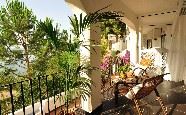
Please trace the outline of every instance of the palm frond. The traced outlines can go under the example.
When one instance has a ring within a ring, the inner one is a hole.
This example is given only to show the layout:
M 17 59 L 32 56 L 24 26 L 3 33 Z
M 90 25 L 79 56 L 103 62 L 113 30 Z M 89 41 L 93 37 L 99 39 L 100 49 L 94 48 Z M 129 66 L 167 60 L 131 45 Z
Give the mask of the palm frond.
M 82 12 L 79 16 L 79 19 L 77 18 L 78 16 L 74 14 L 72 17 L 69 17 L 71 24 L 72 28 L 72 32 L 74 33 L 77 38 L 79 38 L 83 31 L 90 27 L 91 24 L 95 24 L 95 23 L 104 21 L 106 19 L 118 19 L 119 17 L 123 17 L 120 12 L 111 11 L 103 12 L 101 11 L 105 8 L 102 9 L 101 9 L 95 12 L 91 13 L 88 14 L 83 17 L 83 16 Z M 108 7 L 104 7 L 106 8 Z
M 57 24 L 55 28 L 54 25 L 53 27 L 52 20 L 48 18 L 46 18 L 46 20 L 42 22 L 41 20 L 37 25 L 37 26 L 43 30 L 46 34 L 46 36 L 49 41 L 56 49 L 59 48 L 59 44 L 60 42 L 58 38 L 58 29 Z

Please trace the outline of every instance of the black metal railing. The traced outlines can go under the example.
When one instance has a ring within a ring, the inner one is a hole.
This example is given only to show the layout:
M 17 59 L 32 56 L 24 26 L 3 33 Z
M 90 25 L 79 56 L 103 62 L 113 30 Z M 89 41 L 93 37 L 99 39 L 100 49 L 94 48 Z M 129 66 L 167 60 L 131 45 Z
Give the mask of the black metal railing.
M 62 96 L 62 92 L 64 92 L 62 85 L 62 82 L 60 81 L 60 77 L 53 75 L 48 75 L 44 76 L 40 76 L 32 79 L 28 79 L 13 83 L 10 84 L 0 85 L 0 115 L 5 115 L 10 114 L 14 115 L 25 114 L 23 115 L 31 114 L 36 115 L 34 114 L 40 113 L 41 115 L 46 114 L 50 114 L 51 113 L 56 115 L 57 114 L 61 114 L 61 115 L 65 114 L 67 110 L 64 109 L 69 107 L 67 106 L 69 105 L 65 105 L 65 99 L 63 94 Z M 77 104 L 75 103 L 74 107 L 77 107 Z M 28 111 L 32 111 L 29 114 Z M 74 101 L 76 102 L 77 97 Z

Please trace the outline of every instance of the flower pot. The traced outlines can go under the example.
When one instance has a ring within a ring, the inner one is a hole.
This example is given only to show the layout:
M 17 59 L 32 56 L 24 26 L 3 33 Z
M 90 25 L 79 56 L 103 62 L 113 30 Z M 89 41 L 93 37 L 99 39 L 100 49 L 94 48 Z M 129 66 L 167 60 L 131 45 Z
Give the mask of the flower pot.
M 127 77 L 128 78 L 132 78 L 133 77 L 132 72 L 125 72 Z

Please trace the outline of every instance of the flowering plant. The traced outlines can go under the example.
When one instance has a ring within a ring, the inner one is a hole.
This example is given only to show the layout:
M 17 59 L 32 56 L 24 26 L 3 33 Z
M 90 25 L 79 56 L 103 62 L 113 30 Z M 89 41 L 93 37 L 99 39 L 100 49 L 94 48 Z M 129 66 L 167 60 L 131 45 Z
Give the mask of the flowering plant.
M 102 73 L 107 74 L 109 71 L 109 67 L 111 66 L 112 60 L 112 56 L 111 55 L 107 55 L 105 56 L 104 56 L 102 61 L 101 64 L 100 68 Z
M 122 61 L 124 65 L 129 64 L 130 64 L 130 52 L 127 50 L 126 50 L 124 55 L 121 54 L 120 59 L 121 57 L 121 61 Z
M 152 60 L 147 58 L 142 58 L 140 62 L 140 65 L 149 67 L 150 66 L 152 65 Z
M 127 50 L 126 50 L 121 53 L 116 55 L 112 55 L 112 54 L 113 53 L 109 52 L 103 57 L 100 68 L 103 75 L 104 74 L 108 74 L 110 68 L 111 70 L 112 66 L 112 65 L 116 64 L 120 67 L 121 66 L 130 65 L 130 52 Z
M 155 57 L 155 55 L 153 53 L 149 52 L 142 52 L 141 57 L 140 65 L 145 66 L 147 67 L 152 66 L 154 65 Z
M 128 64 L 124 65 L 119 67 L 119 72 L 125 72 L 123 73 L 128 72 L 132 69 L 131 68 L 129 64 Z

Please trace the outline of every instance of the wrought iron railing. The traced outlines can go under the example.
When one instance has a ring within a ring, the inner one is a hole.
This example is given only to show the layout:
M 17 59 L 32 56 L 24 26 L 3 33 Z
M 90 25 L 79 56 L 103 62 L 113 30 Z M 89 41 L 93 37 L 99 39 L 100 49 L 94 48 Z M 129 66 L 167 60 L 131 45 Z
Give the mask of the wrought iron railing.
M 26 115 L 30 114 L 33 115 L 38 114 L 38 113 L 42 115 L 45 114 L 49 114 L 51 113 L 57 115 L 55 114 L 60 114 L 62 115 L 68 112 L 69 114 L 69 112 L 73 113 L 75 110 L 75 108 L 80 107 L 80 101 L 78 105 L 77 103 L 75 102 L 81 98 L 75 98 L 70 102 L 74 102 L 74 106 L 73 110 L 65 110 L 65 108 L 69 109 L 68 106 L 70 105 L 66 105 L 65 96 L 62 86 L 62 82 L 61 82 L 59 77 L 57 76 L 52 76 L 54 75 L 48 76 L 37 77 L 32 79 L 27 79 L 22 81 L 9 84 L 1 85 L 0 86 L 0 115 L 21 115 L 19 114 Z

